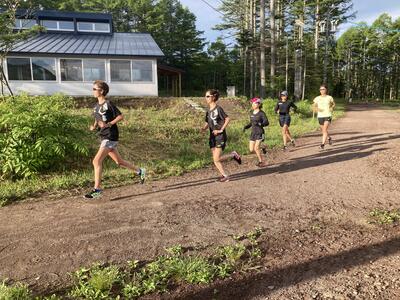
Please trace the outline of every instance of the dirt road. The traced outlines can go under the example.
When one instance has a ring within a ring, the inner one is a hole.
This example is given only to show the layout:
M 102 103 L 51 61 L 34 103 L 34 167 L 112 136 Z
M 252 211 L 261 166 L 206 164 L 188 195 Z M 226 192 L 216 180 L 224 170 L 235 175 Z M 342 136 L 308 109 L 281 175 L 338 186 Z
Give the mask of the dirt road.
M 9 278 L 29 283 L 35 291 L 54 290 L 65 285 L 69 278 L 67 273 L 96 261 L 120 263 L 130 259 L 146 260 L 162 253 L 164 248 L 176 244 L 187 246 L 200 245 L 208 249 L 231 241 L 229 235 L 245 232 L 259 225 L 267 229 L 261 243 L 265 253 L 261 273 L 240 275 L 231 280 L 216 283 L 210 287 L 186 287 L 160 298 L 222 299 L 400 299 L 400 227 L 371 225 L 367 222 L 369 211 L 377 207 L 388 209 L 400 208 L 400 117 L 398 113 L 375 107 L 352 106 L 343 118 L 332 125 L 334 145 L 321 152 L 317 149 L 320 142 L 320 133 L 314 133 L 297 140 L 297 147 L 287 152 L 278 151 L 269 157 L 269 167 L 257 170 L 254 157 L 246 157 L 243 166 L 238 166 L 233 162 L 227 166 L 233 180 L 223 184 L 215 182 L 215 171 L 211 168 L 142 186 L 134 185 L 106 191 L 101 200 L 86 201 L 80 197 L 22 203 L 0 208 L 0 278 Z

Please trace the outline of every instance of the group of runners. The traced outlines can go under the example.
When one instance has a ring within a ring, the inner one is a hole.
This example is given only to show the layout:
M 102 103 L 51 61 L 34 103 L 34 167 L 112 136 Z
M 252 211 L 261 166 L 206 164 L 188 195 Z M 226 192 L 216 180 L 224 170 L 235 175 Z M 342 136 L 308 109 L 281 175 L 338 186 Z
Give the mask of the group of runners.
M 101 140 L 99 149 L 93 160 L 94 174 L 94 188 L 86 194 L 84 198 L 96 198 L 102 195 L 101 182 L 103 161 L 108 155 L 119 166 L 129 169 L 139 178 L 142 185 L 146 178 L 146 170 L 123 159 L 117 149 L 119 134 L 117 123 L 123 119 L 122 113 L 113 103 L 106 99 L 109 89 L 108 84 L 98 79 L 93 85 L 93 95 L 98 99 L 93 112 L 95 121 L 90 127 L 90 131 L 97 131 Z M 204 125 L 200 128 L 204 132 L 209 130 L 209 144 L 214 164 L 221 176 L 216 181 L 223 182 L 229 182 L 229 178 L 221 162 L 232 159 L 241 165 L 242 159 L 238 152 L 234 151 L 226 155 L 222 155 L 228 140 L 226 129 L 231 120 L 222 107 L 217 104 L 220 96 L 218 90 L 211 89 L 206 91 L 205 97 L 208 107 L 206 112 Z M 267 116 L 262 109 L 262 99 L 253 97 L 250 101 L 252 108 L 248 124 L 244 125 L 243 132 L 250 128 L 249 151 L 256 154 L 258 160 L 256 166 L 261 167 L 266 167 L 265 157 L 266 151 L 264 127 L 270 125 Z M 323 150 L 326 143 L 333 144 L 328 132 L 328 128 L 331 121 L 335 103 L 332 97 L 328 95 L 327 85 L 320 85 L 320 95 L 313 100 L 313 111 L 317 113 L 317 117 L 322 131 L 322 140 L 319 148 Z M 297 107 L 293 101 L 289 99 L 287 91 L 282 91 L 274 109 L 275 113 L 279 114 L 279 123 L 282 129 L 283 150 L 287 150 L 288 144 L 295 147 L 295 141 L 292 137 L 289 129 L 291 122 L 290 112 L 292 108 L 296 113 Z

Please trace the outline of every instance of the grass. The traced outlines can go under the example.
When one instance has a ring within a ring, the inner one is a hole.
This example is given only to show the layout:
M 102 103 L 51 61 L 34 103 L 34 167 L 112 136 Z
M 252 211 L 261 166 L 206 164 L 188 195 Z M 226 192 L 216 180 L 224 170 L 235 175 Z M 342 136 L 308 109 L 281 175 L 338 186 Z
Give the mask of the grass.
M 249 272 L 258 268 L 257 264 L 262 256 L 261 250 L 258 245 L 263 229 L 257 228 L 243 235 L 232 244 L 219 247 L 206 257 L 196 254 L 184 253 L 182 246 L 178 245 L 166 249 L 166 254 L 157 257 L 153 260 L 148 262 L 140 262 L 135 260 L 129 261 L 123 266 L 106 265 L 97 263 L 87 268 L 82 268 L 72 274 L 73 286 L 57 295 L 33 297 L 31 292 L 24 284 L 6 285 L 5 281 L 0 287 L 0 300 L 34 300 L 81 299 L 99 300 L 104 299 L 135 299 L 142 296 L 155 293 L 165 293 L 180 285 L 188 284 L 197 285 L 207 285 L 218 279 L 230 278 L 236 272 Z
M 164 104 L 162 108 L 154 106 L 146 108 L 140 106 L 134 109 L 122 109 L 126 119 L 119 125 L 121 134 L 120 138 L 119 151 L 124 158 L 146 168 L 150 179 L 154 180 L 170 176 L 175 176 L 207 166 L 211 163 L 211 158 L 208 143 L 208 136 L 200 133 L 199 128 L 203 124 L 204 114 L 188 108 L 182 100 L 176 99 Z M 39 196 L 44 193 L 63 196 L 92 187 L 93 175 L 91 160 L 97 149 L 98 143 L 97 138 L 94 134 L 83 137 L 82 143 L 92 146 L 89 157 L 83 161 L 73 162 L 58 172 L 40 175 L 27 179 L 15 181 L 5 180 L 0 181 L 0 205 L 5 205 L 13 201 Z M 249 131 L 242 133 L 243 125 L 248 122 L 250 105 L 242 99 L 237 98 L 234 107 L 234 117 L 227 130 L 229 139 L 226 152 L 235 150 L 243 154 L 248 154 L 248 143 Z M 299 108 L 298 113 L 292 114 L 292 124 L 290 128 L 294 138 L 313 131 L 319 127 L 317 120 L 313 119 L 310 111 L 311 101 L 297 102 Z M 106 159 L 104 166 L 103 188 L 108 188 L 131 184 L 135 176 L 125 169 L 117 168 L 110 159 Z M 267 115 L 271 124 L 266 130 L 266 142 L 270 149 L 282 146 L 282 141 L 277 116 L 272 112 L 276 101 L 266 100 L 263 108 Z M 86 116 L 89 128 L 91 109 L 85 108 L 76 109 L 76 116 Z M 339 102 L 333 119 L 343 116 L 344 110 L 344 104 Z
M 370 219 L 370 223 L 375 223 L 383 225 L 387 225 L 399 222 L 400 220 L 400 210 L 387 210 L 379 209 L 375 208 L 377 209 L 372 210 L 369 215 L 371 220 Z

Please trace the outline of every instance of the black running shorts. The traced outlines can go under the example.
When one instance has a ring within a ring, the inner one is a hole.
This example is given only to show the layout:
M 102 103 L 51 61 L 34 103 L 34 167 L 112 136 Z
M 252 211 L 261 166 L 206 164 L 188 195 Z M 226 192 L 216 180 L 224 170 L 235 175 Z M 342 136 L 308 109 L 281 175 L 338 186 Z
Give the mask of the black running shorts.
M 327 120 L 330 124 L 332 120 L 331 117 L 321 117 L 323 118 L 318 118 L 318 120 L 320 125 L 324 125 L 324 124 Z
M 265 139 L 265 135 L 262 133 L 251 133 L 250 137 L 250 141 L 262 141 L 262 143 Z
M 279 115 L 279 123 L 282 128 L 285 124 L 286 125 L 289 127 L 291 122 L 291 118 L 289 114 L 283 114 Z
M 216 136 L 212 134 L 211 133 L 209 140 L 209 144 L 210 148 L 220 148 L 223 150 L 224 150 L 226 146 L 227 136 L 223 134 L 220 134 Z

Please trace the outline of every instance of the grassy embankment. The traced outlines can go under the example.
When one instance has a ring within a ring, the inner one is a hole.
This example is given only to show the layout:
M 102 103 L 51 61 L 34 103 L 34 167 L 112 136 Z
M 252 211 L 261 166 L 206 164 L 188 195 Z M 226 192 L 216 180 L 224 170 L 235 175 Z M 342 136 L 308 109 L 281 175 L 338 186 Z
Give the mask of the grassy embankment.
M 177 175 L 209 165 L 211 161 L 208 145 L 207 136 L 200 133 L 199 128 L 203 124 L 204 114 L 189 108 L 187 104 L 180 99 L 174 99 L 160 107 L 155 106 L 130 108 L 126 107 L 120 108 L 126 117 L 120 125 L 120 140 L 119 151 L 125 159 L 147 168 L 150 179 L 158 179 L 168 176 Z M 68 164 L 60 171 L 36 175 L 30 178 L 15 181 L 7 180 L 0 181 L 0 205 L 4 205 L 13 201 L 43 194 L 60 195 L 74 194 L 82 189 L 90 188 L 93 180 L 91 158 L 97 149 L 98 144 L 97 137 L 89 133 L 82 137 L 81 143 L 90 146 L 90 155 L 85 159 Z M 247 122 L 250 105 L 244 100 L 238 98 L 234 100 L 221 100 L 221 106 L 226 101 L 230 101 L 233 119 L 228 129 L 229 140 L 226 153 L 234 149 L 243 154 L 247 154 L 249 131 L 242 133 L 243 125 Z M 312 120 L 311 105 L 309 101 L 298 102 L 299 111 L 292 115 L 291 131 L 294 137 L 316 130 L 318 126 L 316 119 Z M 107 159 L 104 166 L 104 189 L 133 183 L 133 177 L 128 170 L 116 167 L 111 160 Z M 271 124 L 266 131 L 267 143 L 270 149 L 282 146 L 280 131 L 277 116 L 272 112 L 276 101 L 266 100 L 263 109 L 267 114 Z M 91 108 L 78 108 L 73 113 L 87 121 L 82 125 L 88 127 L 91 122 Z M 344 104 L 339 101 L 334 117 L 338 118 L 344 114 Z M 203 101 L 198 98 L 194 101 Z

